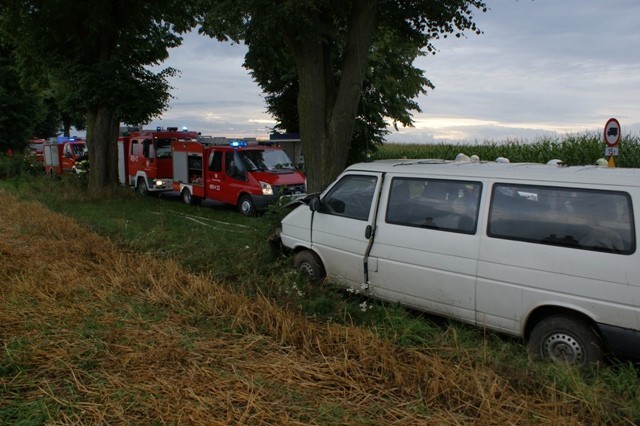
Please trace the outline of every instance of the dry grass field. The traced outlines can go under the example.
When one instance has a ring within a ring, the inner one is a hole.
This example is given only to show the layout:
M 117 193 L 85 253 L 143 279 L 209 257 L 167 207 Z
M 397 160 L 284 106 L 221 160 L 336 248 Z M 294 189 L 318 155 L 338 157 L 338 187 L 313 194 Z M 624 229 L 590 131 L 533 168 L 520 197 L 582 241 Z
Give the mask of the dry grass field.
M 597 424 L 609 422 L 603 408 L 568 395 L 551 386 L 539 386 L 533 379 L 530 389 L 512 386 L 508 379 L 469 356 L 468 362 L 451 362 L 434 351 L 402 348 L 379 338 L 369 329 L 316 322 L 278 307 L 263 298 L 250 299 L 227 290 L 203 276 L 184 271 L 176 262 L 135 255 L 34 202 L 20 202 L 0 189 L 0 424 L 137 424 L 178 425 L 204 424 L 285 425 L 450 425 Z

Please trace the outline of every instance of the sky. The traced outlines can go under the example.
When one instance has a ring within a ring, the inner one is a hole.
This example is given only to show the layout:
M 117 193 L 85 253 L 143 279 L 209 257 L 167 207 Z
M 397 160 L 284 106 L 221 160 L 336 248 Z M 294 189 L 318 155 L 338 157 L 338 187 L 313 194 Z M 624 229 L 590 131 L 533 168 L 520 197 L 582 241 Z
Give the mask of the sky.
M 534 141 L 540 138 L 560 138 L 588 133 L 602 133 L 608 119 L 617 118 L 624 134 L 640 134 L 640 0 L 486 0 L 489 11 L 474 13 L 474 19 L 483 34 L 479 35 L 470 32 L 463 38 L 450 37 L 436 42 L 437 54 L 418 58 L 415 64 L 436 87 L 418 98 L 421 111 L 413 114 L 416 127 L 393 129 L 387 140 L 391 142 L 434 143 L 474 143 L 512 141 Z M 266 111 L 263 94 L 242 65 L 246 46 L 223 43 L 191 32 L 181 46 L 171 50 L 169 59 L 162 64 L 180 70 L 179 76 L 170 80 L 173 98 L 167 111 L 146 128 L 177 126 L 215 136 L 267 138 L 276 121 Z

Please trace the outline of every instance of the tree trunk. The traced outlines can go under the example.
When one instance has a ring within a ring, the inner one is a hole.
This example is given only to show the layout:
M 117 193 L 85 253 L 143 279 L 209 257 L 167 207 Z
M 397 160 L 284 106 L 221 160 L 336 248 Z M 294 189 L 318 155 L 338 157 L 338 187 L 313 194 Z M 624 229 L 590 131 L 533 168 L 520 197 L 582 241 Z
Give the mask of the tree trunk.
M 307 179 L 307 191 L 312 192 L 319 191 L 331 181 L 329 177 L 335 173 L 335 163 L 331 154 L 332 142 L 329 138 L 326 118 L 328 105 L 325 73 L 324 66 L 324 50 L 321 42 L 312 45 L 307 43 L 297 63 L 299 78 L 298 110 L 299 114 L 301 141 Z
M 68 137 L 70 137 L 71 121 L 70 117 L 67 115 L 63 113 L 62 116 L 62 124 L 63 136 Z
M 89 190 L 92 194 L 99 195 L 116 185 L 118 181 L 117 170 L 117 142 L 119 122 L 116 118 L 115 111 L 106 107 L 97 107 L 89 111 L 87 127 L 87 142 L 89 153 L 89 163 L 90 167 L 89 178 Z
M 320 40 L 299 40 L 292 33 L 285 36 L 295 58 L 299 79 L 298 108 L 299 112 L 301 140 L 307 176 L 307 192 L 319 192 L 333 181 L 346 167 L 358 105 L 360 101 L 364 75 L 368 62 L 368 51 L 371 44 L 377 8 L 377 0 L 355 0 L 353 4 L 343 63 L 340 71 L 340 82 L 336 85 L 331 60 L 332 54 L 331 47 Z

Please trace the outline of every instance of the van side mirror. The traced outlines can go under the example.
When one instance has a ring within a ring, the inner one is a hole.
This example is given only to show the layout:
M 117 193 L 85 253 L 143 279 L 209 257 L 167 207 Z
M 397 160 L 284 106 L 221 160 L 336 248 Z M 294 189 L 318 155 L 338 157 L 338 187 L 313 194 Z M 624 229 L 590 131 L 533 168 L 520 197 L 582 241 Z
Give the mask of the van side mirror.
M 311 211 L 315 212 L 321 210 L 321 201 L 319 197 L 320 196 L 314 196 L 309 202 L 309 207 Z

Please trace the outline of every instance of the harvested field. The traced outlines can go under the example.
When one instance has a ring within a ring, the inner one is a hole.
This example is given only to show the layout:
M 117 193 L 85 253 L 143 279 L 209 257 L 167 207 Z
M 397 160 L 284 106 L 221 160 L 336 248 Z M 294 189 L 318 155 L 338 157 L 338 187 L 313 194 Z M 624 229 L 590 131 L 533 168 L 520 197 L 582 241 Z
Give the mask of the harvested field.
M 265 299 L 250 299 L 228 291 L 204 277 L 186 272 L 176 262 L 135 255 L 36 203 L 23 203 L 0 191 L 0 424 L 236 424 L 259 425 L 343 424 L 348 425 L 383 424 L 413 425 L 484 424 L 597 424 L 603 421 L 600 413 L 586 403 L 551 388 L 532 387 L 530 394 L 513 388 L 505 378 L 469 358 L 468 363 L 454 363 L 431 351 L 401 348 L 377 337 L 372 330 L 315 322 L 276 306 Z

